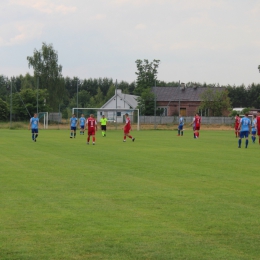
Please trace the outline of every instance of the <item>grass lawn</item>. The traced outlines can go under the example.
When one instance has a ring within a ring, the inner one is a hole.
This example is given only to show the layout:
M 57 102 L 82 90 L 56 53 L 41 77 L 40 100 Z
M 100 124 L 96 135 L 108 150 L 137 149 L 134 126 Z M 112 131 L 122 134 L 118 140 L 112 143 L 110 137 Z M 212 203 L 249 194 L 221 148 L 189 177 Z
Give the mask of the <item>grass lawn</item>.
M 151 259 L 235 259 L 260 259 L 260 172 L 258 162 L 260 146 L 250 141 L 248 149 L 244 148 L 244 139 L 241 150 L 237 148 L 237 140 L 232 131 L 201 131 L 201 139 L 193 139 L 192 131 L 186 131 L 183 137 L 176 136 L 176 131 L 153 130 L 132 132 L 136 139 L 135 143 L 128 139 L 126 143 L 122 142 L 122 131 L 109 131 L 106 138 L 101 136 L 101 131 L 97 132 L 96 146 L 86 144 L 86 136 L 77 135 L 75 139 L 69 139 L 69 130 L 41 130 L 37 142 L 32 142 L 30 132 L 25 130 L 8 130 L 0 129 L 0 260 L 15 259 L 23 260 L 36 259 Z

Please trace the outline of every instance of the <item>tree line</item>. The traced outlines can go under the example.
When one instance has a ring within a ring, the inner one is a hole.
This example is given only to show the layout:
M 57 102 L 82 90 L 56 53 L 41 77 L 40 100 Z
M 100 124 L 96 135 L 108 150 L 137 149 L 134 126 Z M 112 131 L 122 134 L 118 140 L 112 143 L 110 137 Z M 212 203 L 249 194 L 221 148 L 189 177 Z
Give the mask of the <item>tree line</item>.
M 160 60 L 154 60 L 150 63 L 147 59 L 141 60 L 136 60 L 136 65 L 137 69 L 136 76 L 136 81 L 130 82 L 122 81 L 118 82 L 111 78 L 96 78 L 80 79 L 77 77 L 63 77 L 62 72 L 62 66 L 58 64 L 58 54 L 50 44 L 43 43 L 40 50 L 34 50 L 33 55 L 27 57 L 28 66 L 34 68 L 34 74 L 21 75 L 9 78 L 0 74 L 0 120 L 7 120 L 9 117 L 10 106 L 12 105 L 12 113 L 17 120 L 27 120 L 29 116 L 36 112 L 37 106 L 39 112 L 62 112 L 63 118 L 68 118 L 71 108 L 78 106 L 83 108 L 100 107 L 110 99 L 115 93 L 115 88 L 121 89 L 124 94 L 133 94 L 139 96 L 138 101 L 138 105 L 143 115 L 154 115 L 154 95 L 151 91 L 151 87 L 155 86 L 160 87 L 166 86 L 179 87 L 179 82 L 166 82 L 157 79 L 158 71 Z M 220 86 L 226 88 L 225 96 L 212 96 L 212 93 L 207 93 L 204 98 L 205 103 L 202 102 L 202 107 L 208 106 L 214 102 L 206 102 L 207 97 L 211 97 L 216 105 L 214 115 L 221 113 L 220 102 L 226 99 L 222 106 L 231 107 L 241 107 L 260 108 L 260 84 L 252 84 L 247 87 L 243 85 L 239 86 Z M 188 82 L 185 87 L 192 87 L 195 85 L 198 87 L 217 87 L 216 85 L 193 82 Z M 159 110 L 155 113 L 160 114 Z

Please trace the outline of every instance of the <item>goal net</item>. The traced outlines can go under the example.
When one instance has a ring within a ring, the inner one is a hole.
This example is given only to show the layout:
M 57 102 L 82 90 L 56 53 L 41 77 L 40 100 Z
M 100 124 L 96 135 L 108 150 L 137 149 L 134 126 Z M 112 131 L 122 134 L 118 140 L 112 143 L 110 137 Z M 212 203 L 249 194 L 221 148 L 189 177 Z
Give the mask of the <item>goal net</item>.
M 48 112 L 39 112 L 38 115 L 39 120 L 41 124 L 42 124 L 44 129 L 48 129 L 48 123 L 49 119 L 48 116 Z
M 72 108 L 72 114 L 75 114 L 77 118 L 80 118 L 82 114 L 87 118 L 91 114 L 93 114 L 97 120 L 98 124 L 99 123 L 101 118 L 104 114 L 108 121 L 107 127 L 108 126 L 114 126 L 116 130 L 119 124 L 120 125 L 125 124 L 125 114 L 128 113 L 131 123 L 133 130 L 136 125 L 136 130 L 140 130 L 139 113 L 139 109 L 124 109 L 120 108 L 116 109 L 106 108 Z

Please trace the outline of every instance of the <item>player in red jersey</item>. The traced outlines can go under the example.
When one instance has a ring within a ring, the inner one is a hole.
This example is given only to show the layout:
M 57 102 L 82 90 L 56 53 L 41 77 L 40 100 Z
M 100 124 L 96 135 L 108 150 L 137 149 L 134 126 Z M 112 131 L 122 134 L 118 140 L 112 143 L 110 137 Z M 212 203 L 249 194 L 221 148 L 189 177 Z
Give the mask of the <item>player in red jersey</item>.
M 89 118 L 86 121 L 84 130 L 84 132 L 87 127 L 88 131 L 87 144 L 89 144 L 90 138 L 91 135 L 92 137 L 92 141 L 94 146 L 95 144 L 95 133 L 97 130 L 97 123 L 96 119 L 95 119 L 93 114 L 91 114 Z
M 127 136 L 132 139 L 133 143 L 135 140 L 135 138 L 130 135 L 131 126 L 131 122 L 128 114 L 127 112 L 125 115 L 125 120 L 126 122 L 124 128 L 124 137 L 123 142 L 126 142 L 126 136 Z
M 239 125 L 240 123 L 241 117 L 240 119 L 239 115 L 238 113 L 235 117 L 235 134 L 236 138 L 239 137 L 240 133 Z
M 201 118 L 198 113 L 196 113 L 194 119 L 193 117 L 193 122 L 192 120 L 191 126 L 193 123 L 194 127 L 193 126 L 194 133 L 194 138 L 199 138 L 199 134 L 201 122 Z
M 259 146 L 260 144 L 260 111 L 258 111 L 258 114 L 256 118 L 256 122 L 257 134 L 259 138 Z

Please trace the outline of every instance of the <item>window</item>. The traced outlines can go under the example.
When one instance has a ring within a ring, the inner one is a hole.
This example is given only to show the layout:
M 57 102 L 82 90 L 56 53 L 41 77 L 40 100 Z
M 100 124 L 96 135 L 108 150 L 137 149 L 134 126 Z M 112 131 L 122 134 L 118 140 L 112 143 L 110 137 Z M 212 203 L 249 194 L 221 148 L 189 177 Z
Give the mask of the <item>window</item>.
M 117 112 L 117 117 L 121 117 L 121 112 Z

